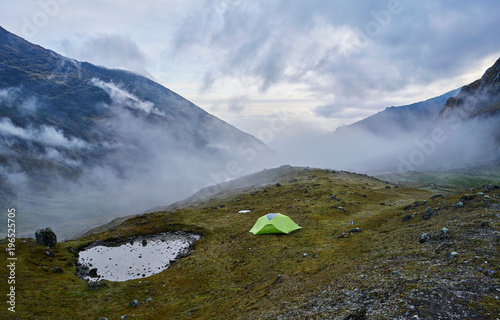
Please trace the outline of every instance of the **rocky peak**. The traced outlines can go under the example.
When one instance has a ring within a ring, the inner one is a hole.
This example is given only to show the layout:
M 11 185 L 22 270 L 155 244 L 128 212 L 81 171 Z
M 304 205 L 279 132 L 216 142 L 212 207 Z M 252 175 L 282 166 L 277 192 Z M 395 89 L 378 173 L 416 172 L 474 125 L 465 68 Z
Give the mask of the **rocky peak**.
M 482 115 L 489 116 L 500 110 L 500 59 L 498 59 L 493 66 L 488 69 L 481 78 L 462 88 L 456 97 L 452 97 L 448 99 L 445 105 L 439 114 L 437 119 L 444 119 L 452 117 L 471 118 Z

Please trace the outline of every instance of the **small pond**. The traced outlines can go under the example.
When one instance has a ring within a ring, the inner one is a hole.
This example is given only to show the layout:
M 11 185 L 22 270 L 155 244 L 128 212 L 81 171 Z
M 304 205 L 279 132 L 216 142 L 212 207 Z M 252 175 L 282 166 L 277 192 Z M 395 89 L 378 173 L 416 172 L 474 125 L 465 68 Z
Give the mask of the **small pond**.
M 165 233 L 157 235 L 131 238 L 126 242 L 99 242 L 84 250 L 79 252 L 78 267 L 78 273 L 80 277 L 88 281 L 108 280 L 113 281 L 124 281 L 134 279 L 147 277 L 160 272 L 168 268 L 172 262 L 176 261 L 190 253 L 194 242 L 200 239 L 199 235 L 188 233 L 174 232 L 176 233 Z

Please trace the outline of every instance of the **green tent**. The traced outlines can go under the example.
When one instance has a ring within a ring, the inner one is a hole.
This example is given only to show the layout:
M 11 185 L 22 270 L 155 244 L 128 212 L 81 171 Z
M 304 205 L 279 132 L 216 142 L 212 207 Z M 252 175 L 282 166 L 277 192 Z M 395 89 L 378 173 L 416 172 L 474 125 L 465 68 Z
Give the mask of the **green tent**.
M 287 234 L 293 231 L 302 228 L 292 221 L 289 217 L 279 213 L 270 213 L 263 216 L 258 219 L 250 231 L 252 233 L 255 235 L 261 234 L 276 233 L 283 233 Z

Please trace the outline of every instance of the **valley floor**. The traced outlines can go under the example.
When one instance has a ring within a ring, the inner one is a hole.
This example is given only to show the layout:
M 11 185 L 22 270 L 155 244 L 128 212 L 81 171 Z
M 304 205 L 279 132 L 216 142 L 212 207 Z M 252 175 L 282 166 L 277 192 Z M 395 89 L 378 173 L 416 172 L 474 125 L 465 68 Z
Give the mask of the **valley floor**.
M 16 239 L 17 268 L 16 283 L 16 314 L 9 312 L 5 305 L 0 311 L 0 319 L 119 319 L 124 316 L 134 319 L 482 319 L 500 319 L 500 190 L 491 185 L 461 192 L 438 193 L 391 184 L 364 175 L 306 168 L 289 168 L 272 182 L 214 194 L 207 200 L 198 199 L 196 203 L 184 203 L 171 210 L 148 213 L 76 240 L 59 243 L 49 250 L 32 239 Z M 200 234 L 203 238 L 196 242 L 192 253 L 161 273 L 143 279 L 121 282 L 101 281 L 99 285 L 90 286 L 76 275 L 77 252 L 96 241 L 119 241 L 142 235 L 163 233 L 168 231 L 188 231 Z M 249 231 L 258 217 L 271 212 L 280 212 L 289 216 L 303 228 L 288 235 L 252 235 Z M 5 277 L 1 284 L 2 295 L 6 293 L 8 289 Z M 6 239 L 0 241 L 0 249 L 4 251 L 8 243 Z M 139 300 L 138 306 L 129 305 L 132 300 Z

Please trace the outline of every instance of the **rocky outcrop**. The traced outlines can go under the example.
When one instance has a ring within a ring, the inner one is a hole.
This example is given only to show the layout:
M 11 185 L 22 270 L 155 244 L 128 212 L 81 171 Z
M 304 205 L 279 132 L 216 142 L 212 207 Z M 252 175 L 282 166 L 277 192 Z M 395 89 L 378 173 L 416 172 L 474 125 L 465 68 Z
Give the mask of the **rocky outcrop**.
M 453 117 L 458 117 L 466 119 L 472 118 L 481 115 L 486 115 L 498 112 L 500 109 L 500 59 L 498 59 L 493 66 L 488 69 L 481 78 L 462 88 L 456 97 L 449 98 L 443 108 L 438 115 L 438 119 L 445 119 Z
M 41 244 L 45 245 L 49 247 L 53 247 L 55 246 L 57 242 L 57 238 L 56 234 L 52 231 L 50 227 L 49 227 L 42 229 L 38 229 L 35 234 L 36 241 L 40 244 Z

